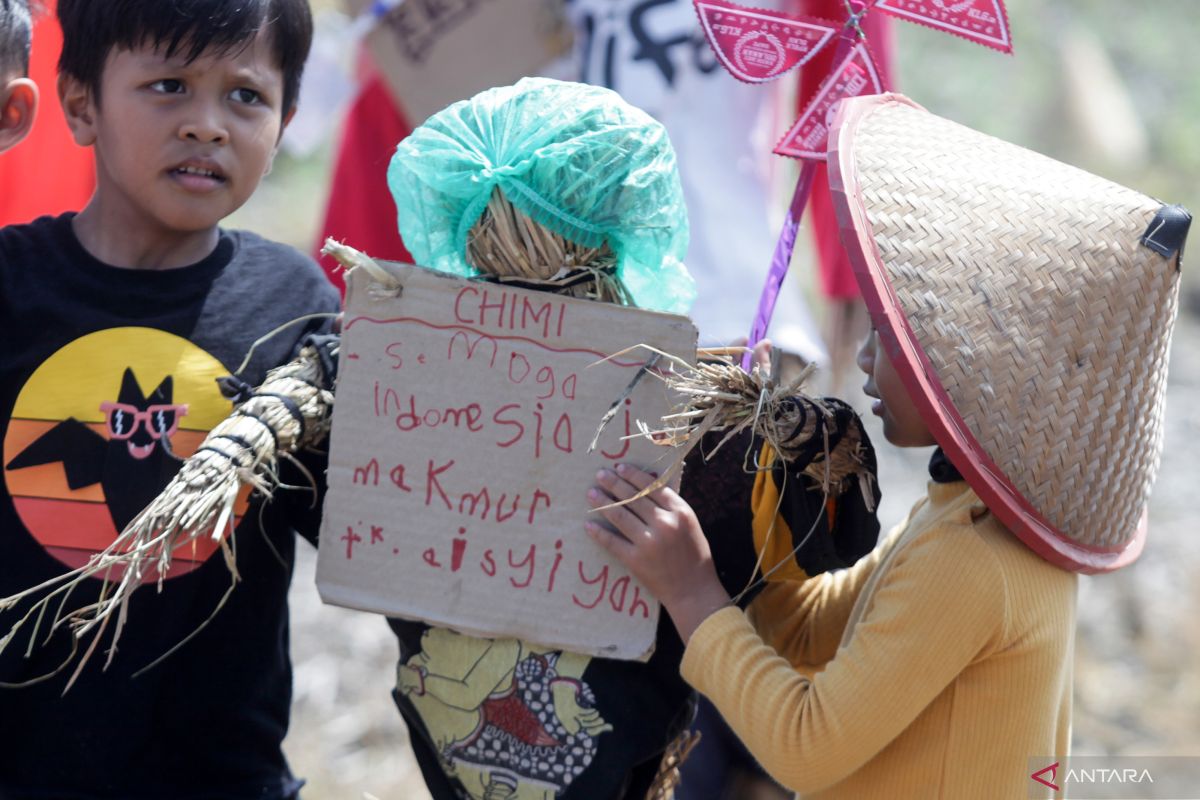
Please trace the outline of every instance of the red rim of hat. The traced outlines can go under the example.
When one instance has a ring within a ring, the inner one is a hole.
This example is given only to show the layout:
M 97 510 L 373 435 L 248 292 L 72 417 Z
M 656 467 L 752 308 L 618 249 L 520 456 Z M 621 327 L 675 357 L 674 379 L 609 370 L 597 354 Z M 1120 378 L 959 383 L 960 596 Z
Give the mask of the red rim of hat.
M 854 154 L 855 134 L 860 124 L 875 108 L 898 102 L 924 111 L 922 107 L 902 95 L 885 94 L 848 99 L 839 105 L 831 125 L 828 156 L 830 186 L 842 240 L 880 340 L 931 433 L 960 473 L 992 513 L 1030 548 L 1051 563 L 1077 572 L 1098 573 L 1116 570 L 1136 560 L 1144 546 L 1148 526 L 1146 509 L 1142 513 L 1133 539 L 1115 548 L 1091 547 L 1072 540 L 1049 523 L 1017 489 L 983 449 L 962 418 L 915 335 L 891 285 L 867 215 Z

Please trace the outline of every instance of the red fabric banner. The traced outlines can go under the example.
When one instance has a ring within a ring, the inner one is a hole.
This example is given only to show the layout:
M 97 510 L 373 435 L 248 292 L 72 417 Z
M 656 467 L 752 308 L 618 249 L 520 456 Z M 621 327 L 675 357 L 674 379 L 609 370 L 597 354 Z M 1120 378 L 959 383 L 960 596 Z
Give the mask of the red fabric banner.
M 363 86 L 342 126 L 321 235 L 315 244 L 316 256 L 332 282 L 344 293 L 344 279 L 333 258 L 319 256 L 319 250 L 327 237 L 332 237 L 376 258 L 405 262 L 412 260 L 399 235 L 396 219 L 396 208 L 386 181 L 387 167 L 398 143 L 409 135 L 411 127 L 395 104 L 383 79 L 372 67 L 366 66 Z
M 819 263 L 820 285 L 825 298 L 851 301 L 860 295 L 850 264 L 841 244 L 829 189 L 827 166 L 822 162 L 818 167 L 808 212 Z M 886 15 L 873 11 L 866 15 L 862 24 L 883 85 L 890 90 L 896 90 L 894 58 L 895 49 L 892 22 Z M 825 47 L 800 70 L 800 88 L 796 110 L 798 114 L 806 108 L 833 67 L 834 47 Z M 845 20 L 846 12 L 844 0 L 800 0 L 797 10 L 802 14 L 836 20 Z

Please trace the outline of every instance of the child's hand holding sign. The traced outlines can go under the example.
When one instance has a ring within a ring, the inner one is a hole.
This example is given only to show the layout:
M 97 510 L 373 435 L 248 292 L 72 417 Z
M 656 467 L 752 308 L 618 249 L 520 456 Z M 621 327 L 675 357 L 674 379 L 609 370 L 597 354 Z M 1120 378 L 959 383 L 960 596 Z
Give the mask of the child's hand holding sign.
M 584 523 L 589 535 L 629 569 L 665 606 L 685 645 L 694 630 L 708 615 L 732 602 L 717 576 L 709 545 L 693 510 L 675 491 L 665 487 L 623 505 L 612 505 L 633 497 L 655 481 L 656 476 L 628 464 L 618 464 L 615 471 L 605 469 L 597 474 L 598 486 L 589 491 L 588 500 L 619 533 L 614 533 L 593 520 Z M 771 341 L 762 339 L 754 348 L 754 362 L 759 370 L 769 374 L 771 367 Z

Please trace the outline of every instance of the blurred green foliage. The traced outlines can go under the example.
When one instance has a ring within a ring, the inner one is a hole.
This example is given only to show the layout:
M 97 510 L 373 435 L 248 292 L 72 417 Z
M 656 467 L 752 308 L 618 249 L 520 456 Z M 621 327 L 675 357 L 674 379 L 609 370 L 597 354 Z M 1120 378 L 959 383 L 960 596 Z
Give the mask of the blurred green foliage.
M 1015 54 L 1008 56 L 905 21 L 896 24 L 901 91 L 941 115 L 1092 171 L 1168 202 L 1181 203 L 1200 212 L 1200 43 L 1200 2 L 1192 0 L 1007 0 Z M 1063 39 L 1071 33 L 1093 37 L 1109 60 L 1147 135 L 1148 157 L 1143 163 L 1098 158 L 1080 145 L 1079 134 L 1068 122 Z

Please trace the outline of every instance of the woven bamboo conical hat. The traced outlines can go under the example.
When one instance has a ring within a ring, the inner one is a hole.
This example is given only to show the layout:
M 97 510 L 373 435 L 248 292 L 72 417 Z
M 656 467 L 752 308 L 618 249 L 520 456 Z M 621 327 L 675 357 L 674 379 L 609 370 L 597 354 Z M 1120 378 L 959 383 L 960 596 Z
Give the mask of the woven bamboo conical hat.
M 935 438 L 990 510 L 1038 554 L 1063 567 L 1086 572 L 1107 572 L 1134 561 L 1142 549 L 1146 530 L 1145 509 L 1160 457 L 1168 349 L 1177 309 L 1180 251 L 1190 218 L 1186 212 L 1053 160 L 938 117 L 896 94 L 846 100 L 832 124 L 829 155 L 831 185 L 843 238 L 882 343 Z

